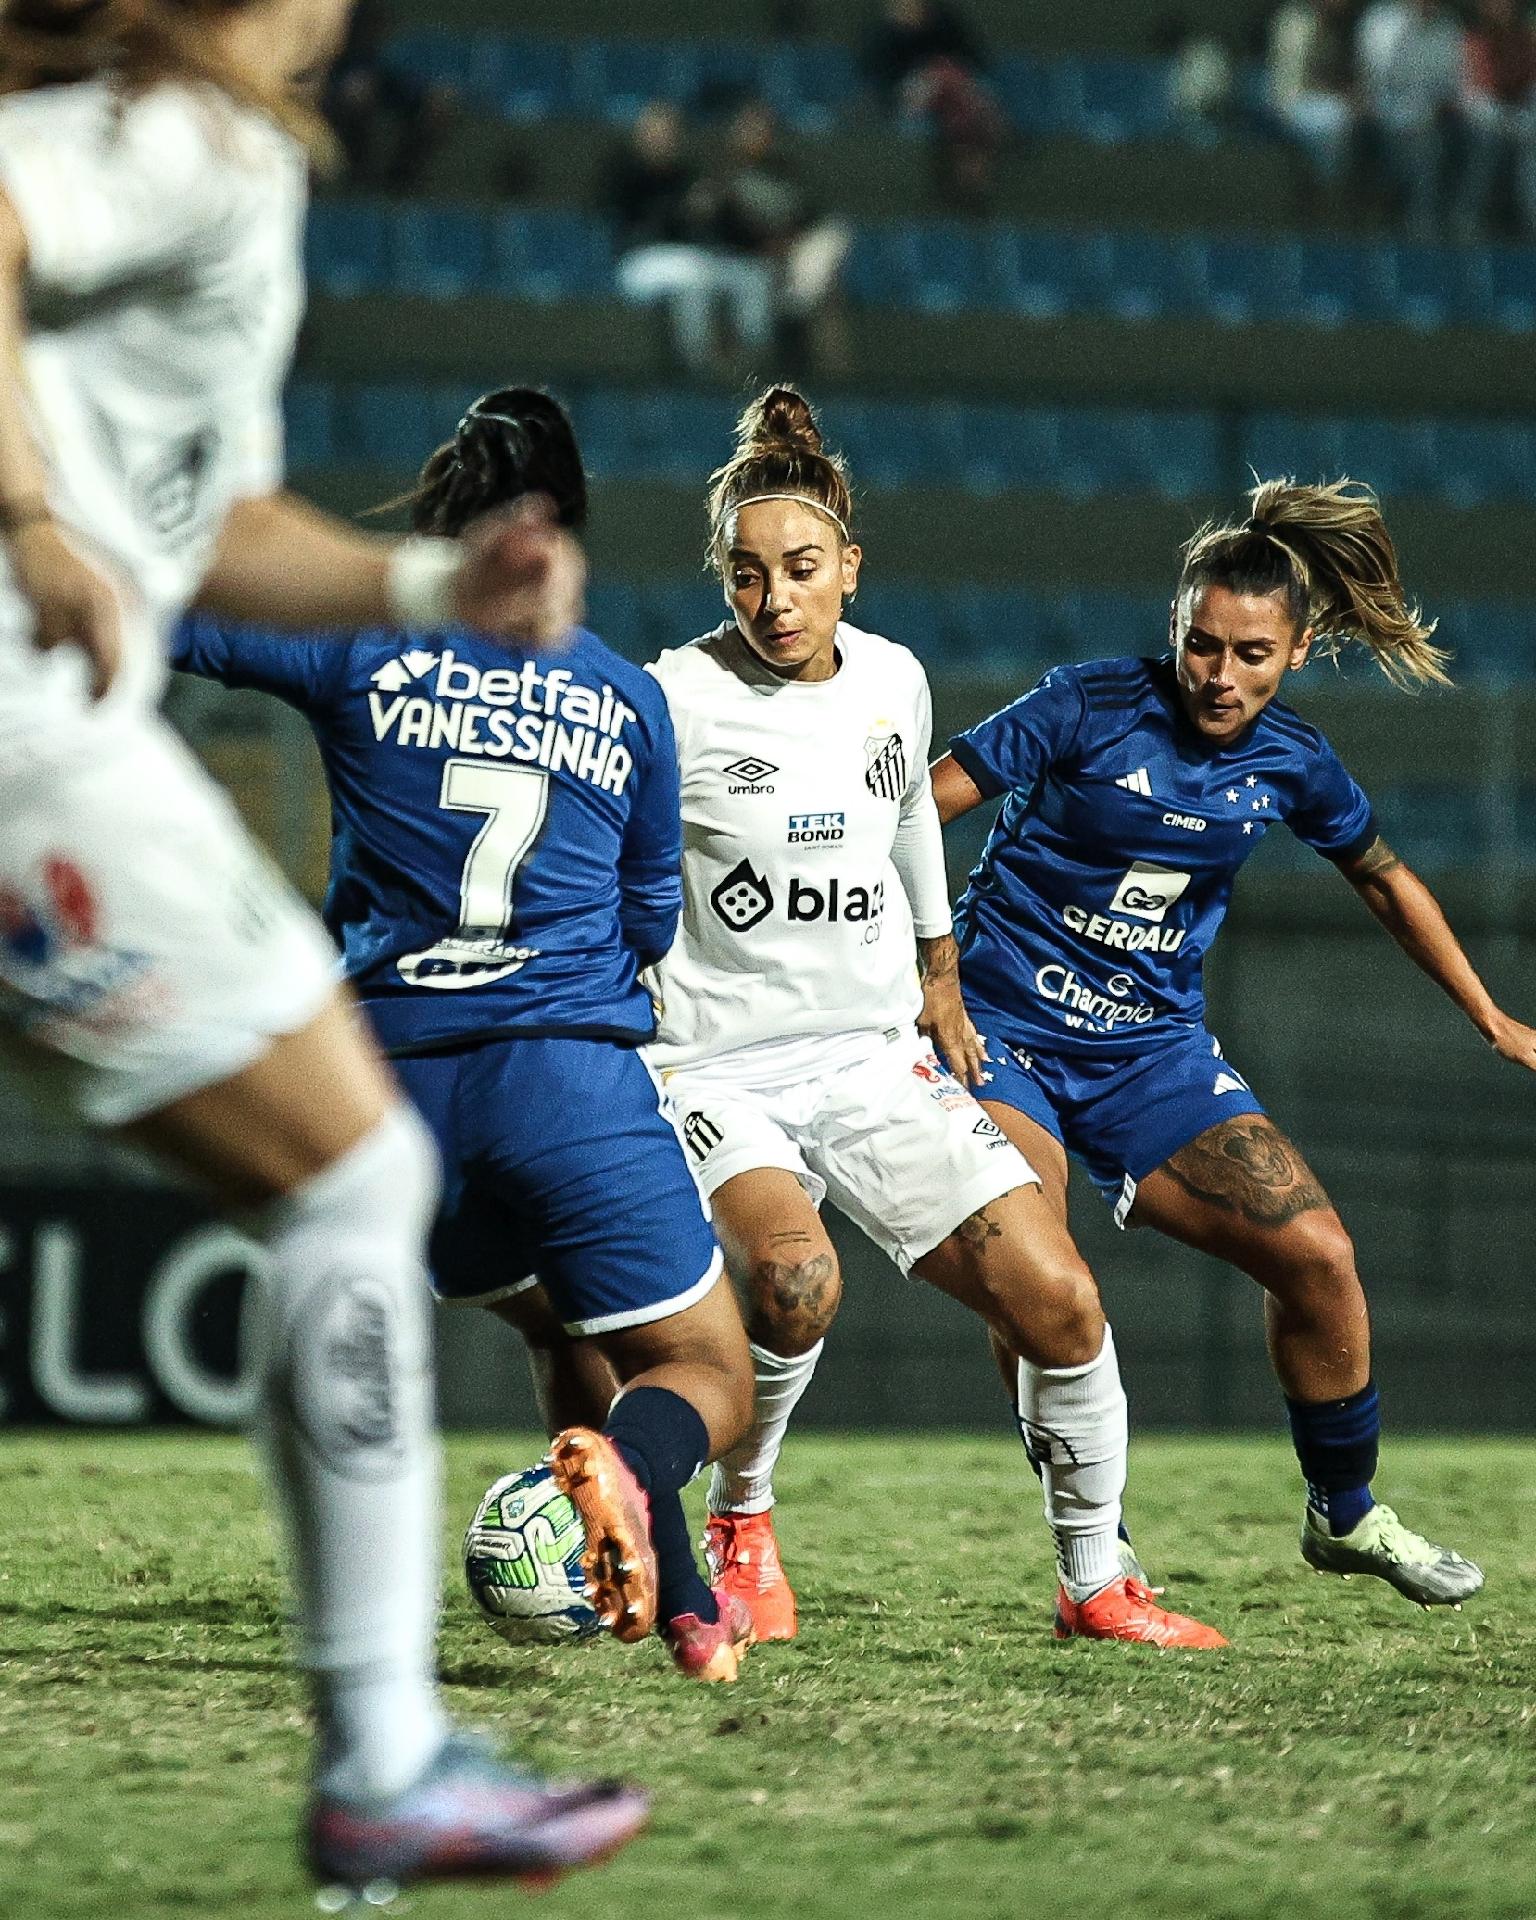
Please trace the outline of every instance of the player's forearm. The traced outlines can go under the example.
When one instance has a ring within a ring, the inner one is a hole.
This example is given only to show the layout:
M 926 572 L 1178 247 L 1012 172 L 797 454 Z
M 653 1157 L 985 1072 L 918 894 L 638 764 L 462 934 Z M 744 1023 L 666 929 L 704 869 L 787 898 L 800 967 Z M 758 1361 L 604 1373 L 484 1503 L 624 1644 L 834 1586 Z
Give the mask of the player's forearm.
M 48 517 L 45 465 L 29 421 L 22 353 L 24 332 L 21 284 L 27 258 L 25 235 L 11 205 L 0 194 L 0 538 L 6 538 L 37 519 Z
M 961 766 L 952 754 L 945 754 L 933 763 L 930 772 L 933 793 L 941 824 L 946 825 L 981 804 L 984 797 L 972 778 Z
M 389 538 L 364 534 L 285 491 L 263 498 L 238 501 L 226 518 L 213 563 L 197 598 L 200 606 L 235 619 L 302 629 L 355 628 L 392 623 L 389 559 L 397 543 Z
M 927 939 L 919 938 L 917 942 L 921 975 L 925 984 L 942 982 L 952 979 L 957 983 L 959 975 L 959 949 L 952 934 L 946 934 Z
M 1380 874 L 1356 878 L 1353 882 L 1370 910 L 1410 959 L 1449 996 L 1486 1039 L 1493 1039 L 1500 1013 L 1428 886 L 1406 866 L 1399 862 Z

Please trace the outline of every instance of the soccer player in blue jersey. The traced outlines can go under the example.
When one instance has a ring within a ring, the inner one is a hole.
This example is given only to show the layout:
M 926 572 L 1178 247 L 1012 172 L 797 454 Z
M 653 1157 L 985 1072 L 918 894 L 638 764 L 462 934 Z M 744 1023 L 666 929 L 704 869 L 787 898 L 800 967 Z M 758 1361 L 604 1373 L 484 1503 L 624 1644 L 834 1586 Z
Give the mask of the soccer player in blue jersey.
M 1052 669 L 1032 692 L 957 737 L 932 771 L 937 802 L 946 822 L 991 799 L 1004 803 L 956 918 L 966 1005 L 988 1048 L 954 1064 L 985 1087 L 986 1108 L 1038 1171 L 1064 1219 L 1068 1153 L 1083 1164 L 1122 1224 L 1145 1224 L 1238 1267 L 1265 1288 L 1268 1341 L 1308 1494 L 1301 1553 L 1319 1571 L 1376 1574 L 1421 1605 L 1457 1604 L 1483 1584 L 1477 1566 L 1413 1532 L 1372 1495 L 1381 1419 L 1370 1367 L 1368 1312 L 1349 1236 L 1317 1180 L 1206 1029 L 1201 971 L 1243 861 L 1279 822 L 1339 868 L 1397 944 L 1443 989 L 1503 1058 L 1536 1069 L 1536 1034 L 1493 1003 L 1431 893 L 1381 838 L 1369 801 L 1320 733 L 1277 699 L 1284 680 L 1314 653 L 1362 643 L 1394 683 L 1445 682 L 1444 655 L 1405 598 L 1393 545 L 1373 496 L 1345 481 L 1319 487 L 1274 480 L 1255 487 L 1243 522 L 1203 528 L 1188 544 L 1172 610 L 1172 657 L 1111 659 Z
M 578 628 L 558 655 L 522 653 L 459 629 L 294 639 L 194 619 L 183 628 L 175 662 L 189 671 L 278 695 L 310 719 L 325 765 L 333 806 L 332 874 L 324 913 L 356 995 L 443 1153 L 446 1189 L 431 1252 L 440 1297 L 485 1305 L 517 1325 L 535 1272 L 566 1333 L 594 1349 L 592 1378 L 622 1387 L 603 1427 L 571 1426 L 552 1442 L 551 1467 L 584 1519 L 594 1604 L 620 1640 L 637 1640 L 659 1625 L 682 1672 L 703 1680 L 733 1680 L 751 1634 L 744 1608 L 706 1585 L 692 1555 L 679 1490 L 747 1426 L 753 1383 L 741 1318 L 665 1101 L 637 1047 L 654 1032 L 653 1007 L 638 975 L 671 945 L 682 897 L 677 753 L 664 695 L 654 681 Z M 410 503 L 417 532 L 456 538 L 490 512 L 535 492 L 553 501 L 563 526 L 582 525 L 586 486 L 569 421 L 554 399 L 531 389 L 506 389 L 477 401 L 426 466 Z

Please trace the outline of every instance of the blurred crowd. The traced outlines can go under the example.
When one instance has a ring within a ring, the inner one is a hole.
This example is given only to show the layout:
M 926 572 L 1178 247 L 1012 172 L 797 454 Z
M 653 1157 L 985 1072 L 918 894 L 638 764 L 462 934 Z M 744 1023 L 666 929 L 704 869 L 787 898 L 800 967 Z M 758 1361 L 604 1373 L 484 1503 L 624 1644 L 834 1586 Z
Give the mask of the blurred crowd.
M 1362 184 L 1384 194 L 1404 229 L 1414 238 L 1473 238 L 1492 227 L 1511 227 L 1536 236 L 1536 28 L 1520 0 L 1474 0 L 1462 11 L 1436 0 L 1288 0 L 1273 16 L 1266 53 L 1270 106 L 1303 157 L 1310 186 L 1323 201 L 1348 196 Z
M 1494 231 L 1536 236 L 1536 28 L 1525 0 L 1277 0 L 1255 41 L 1251 12 L 1227 34 L 1169 15 L 1162 26 L 1169 131 L 1206 145 L 1267 131 L 1292 143 L 1309 211 L 1352 224 L 1383 214 L 1411 237 L 1469 239 Z M 772 107 L 749 91 L 716 83 L 707 99 L 645 104 L 605 157 L 596 196 L 615 237 L 618 288 L 625 299 L 663 313 L 679 366 L 696 375 L 725 374 L 767 358 L 837 372 L 845 357 L 839 279 L 853 236 L 835 203 L 836 179 L 807 179 L 815 145 L 786 138 Z M 993 58 L 958 0 L 873 0 L 858 56 L 864 94 L 851 113 L 882 122 L 926 146 L 936 200 L 964 215 L 990 212 L 1005 163 L 1027 180 L 1034 129 L 1008 118 L 993 87 Z M 353 184 L 402 191 L 419 184 L 457 109 L 451 90 L 424 81 L 393 51 L 384 0 L 361 0 L 325 102 Z M 771 0 L 780 33 L 815 38 L 820 0 Z

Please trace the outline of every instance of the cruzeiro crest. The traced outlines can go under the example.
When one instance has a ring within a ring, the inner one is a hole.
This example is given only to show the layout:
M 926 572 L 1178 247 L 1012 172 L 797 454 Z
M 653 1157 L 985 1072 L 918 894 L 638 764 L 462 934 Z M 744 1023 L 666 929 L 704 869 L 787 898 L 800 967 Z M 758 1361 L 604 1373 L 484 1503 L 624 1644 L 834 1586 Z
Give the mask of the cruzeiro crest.
M 904 745 L 899 732 L 886 735 L 872 735 L 865 740 L 866 766 L 865 779 L 867 788 L 877 797 L 899 802 L 906 783 L 906 767 Z

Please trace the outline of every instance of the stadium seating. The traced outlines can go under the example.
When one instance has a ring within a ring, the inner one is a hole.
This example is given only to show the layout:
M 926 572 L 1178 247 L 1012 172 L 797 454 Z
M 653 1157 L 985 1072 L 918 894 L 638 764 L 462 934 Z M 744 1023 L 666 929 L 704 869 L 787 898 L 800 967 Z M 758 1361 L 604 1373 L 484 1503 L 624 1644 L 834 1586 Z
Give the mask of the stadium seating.
M 1498 501 L 1536 502 L 1536 429 L 1497 423 L 1358 420 L 1270 413 L 1228 418 L 1208 411 L 1031 407 L 851 398 L 830 404 L 825 425 L 862 484 L 878 488 L 955 488 L 983 495 L 1012 491 L 1047 491 L 1078 499 L 1122 491 L 1190 501 L 1240 485 L 1248 469 L 1315 479 L 1347 473 L 1390 497 L 1426 496 L 1463 508 Z M 640 394 L 595 387 L 568 391 L 590 469 L 597 477 L 653 475 L 688 482 L 708 471 L 729 445 L 738 403 L 729 393 L 683 389 Z M 290 455 L 295 468 L 414 465 L 469 397 L 458 387 L 409 384 L 336 388 L 300 379 L 289 390 Z
M 1365 321 L 1428 331 L 1451 326 L 1475 326 L 1513 332 L 1536 331 L 1536 248 L 1505 246 L 1455 248 L 1387 240 L 1111 233 L 944 220 L 901 220 L 858 227 L 845 272 L 848 294 L 861 306 L 943 313 L 971 309 L 1010 312 L 1031 318 L 1098 312 L 1136 321 L 1191 314 L 1237 325 L 1264 319 L 1327 329 Z M 567 209 L 487 210 L 464 205 L 320 201 L 309 226 L 308 268 L 314 286 L 336 296 L 407 290 L 446 300 L 476 291 L 547 301 L 608 298 L 613 292 L 613 241 L 598 215 Z

